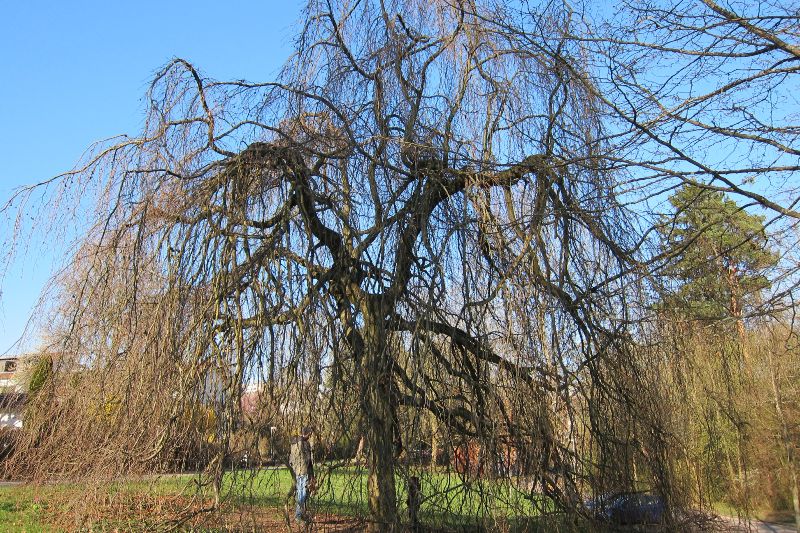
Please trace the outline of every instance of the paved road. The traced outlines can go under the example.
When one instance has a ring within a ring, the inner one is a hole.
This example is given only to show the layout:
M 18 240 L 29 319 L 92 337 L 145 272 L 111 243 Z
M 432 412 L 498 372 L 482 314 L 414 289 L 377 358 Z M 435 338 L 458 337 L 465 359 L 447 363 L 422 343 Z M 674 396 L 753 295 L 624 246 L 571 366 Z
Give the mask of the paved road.
M 745 532 L 749 531 L 753 533 L 796 533 L 797 529 L 792 524 L 782 524 L 765 522 L 754 519 L 749 521 L 749 530 L 748 527 L 748 523 L 733 517 L 723 517 L 723 519 L 731 525 L 730 531 L 741 532 Z

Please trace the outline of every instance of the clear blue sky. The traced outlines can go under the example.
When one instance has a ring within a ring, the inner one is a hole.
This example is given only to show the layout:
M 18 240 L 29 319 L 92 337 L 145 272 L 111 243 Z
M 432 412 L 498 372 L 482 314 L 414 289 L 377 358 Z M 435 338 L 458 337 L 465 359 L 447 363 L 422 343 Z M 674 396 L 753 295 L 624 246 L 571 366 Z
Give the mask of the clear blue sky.
M 4 2 L 0 23 L 0 204 L 14 188 L 69 170 L 91 142 L 121 133 L 137 134 L 143 118 L 141 101 L 153 72 L 177 55 L 191 61 L 206 75 L 219 79 L 240 78 L 262 81 L 272 79 L 289 54 L 303 2 L 298 0 L 227 1 L 150 1 L 126 2 L 78 0 L 67 2 L 29 0 L 25 2 Z M 36 243 L 14 263 L 0 286 L 0 354 L 25 348 L 11 346 L 20 337 L 32 308 L 59 257 L 48 250 L 59 248 Z M 9 227 L 0 227 L 0 244 L 7 238 Z

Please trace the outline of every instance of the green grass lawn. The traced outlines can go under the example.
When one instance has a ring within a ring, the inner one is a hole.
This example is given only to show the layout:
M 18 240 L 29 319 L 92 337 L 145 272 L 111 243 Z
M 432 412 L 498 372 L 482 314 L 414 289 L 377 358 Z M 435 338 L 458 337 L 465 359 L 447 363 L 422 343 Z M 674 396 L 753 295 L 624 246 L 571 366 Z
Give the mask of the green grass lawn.
M 0 488 L 0 532 L 44 532 L 75 529 L 70 524 L 69 512 L 80 506 L 81 498 L 90 493 L 95 501 L 107 500 L 113 512 L 99 513 L 96 521 L 89 520 L 90 527 L 97 531 L 122 530 L 141 530 L 160 517 L 157 501 L 173 499 L 178 502 L 198 497 L 200 501 L 209 501 L 214 494 L 208 485 L 201 486 L 196 475 L 172 475 L 134 480 L 92 488 L 75 484 L 6 487 Z M 405 475 L 417 475 L 421 481 L 422 502 L 419 517 L 425 527 L 443 531 L 469 531 L 502 529 L 508 531 L 554 531 L 564 529 L 563 518 L 551 513 L 554 509 L 552 503 L 542 496 L 528 494 L 509 483 L 489 480 L 471 481 L 451 472 L 419 469 Z M 265 512 L 279 518 L 288 504 L 290 513 L 295 501 L 288 495 L 293 481 L 287 468 L 228 471 L 223 481 L 223 495 L 229 512 Z M 328 467 L 318 468 L 319 488 L 310 501 L 310 511 L 319 515 L 336 515 L 350 517 L 368 517 L 366 470 L 353 467 Z M 396 481 L 398 505 L 401 517 L 407 517 L 406 498 L 406 478 L 399 474 Z M 715 509 L 722 514 L 736 516 L 736 511 L 720 504 Z M 225 529 L 218 526 L 200 526 L 200 530 L 217 531 Z M 775 516 L 759 516 L 764 513 L 753 512 L 758 518 L 776 520 Z
M 538 516 L 553 509 L 551 503 L 543 497 L 528 495 L 508 484 L 486 480 L 469 482 L 457 474 L 440 471 L 419 470 L 413 473 L 420 478 L 422 498 L 419 517 L 424 524 L 438 528 L 462 530 L 482 525 L 490 529 L 497 523 L 514 530 L 533 530 Z M 47 525 L 55 512 L 83 489 L 73 485 L 51 485 L 42 487 L 14 487 L 0 488 L 0 531 L 52 531 Z M 288 468 L 247 470 L 226 473 L 223 485 L 224 499 L 239 509 L 278 509 L 281 513 L 286 505 L 293 506 L 293 499 L 288 496 L 293 481 Z M 319 488 L 311 500 L 309 509 L 312 513 L 367 517 L 367 475 L 365 470 L 352 467 L 329 468 L 321 467 L 318 471 Z M 198 476 L 181 475 L 124 482 L 102 487 L 100 495 L 115 501 L 133 500 L 144 495 L 150 500 L 177 496 L 211 498 L 211 487 L 198 485 Z M 406 517 L 406 480 L 398 474 L 397 483 L 398 507 L 402 517 Z M 134 524 L 123 517 L 101 524 L 111 529 L 117 526 L 127 529 Z
M 0 489 L 0 532 L 45 532 L 54 531 L 46 522 L 47 504 L 42 502 L 32 489 L 26 487 L 5 487 Z
M 414 473 L 420 478 L 422 495 L 419 518 L 428 523 L 454 526 L 478 523 L 499 519 L 506 520 L 518 517 L 533 517 L 552 510 L 552 506 L 547 499 L 537 496 L 531 497 L 509 484 L 485 480 L 469 482 L 455 473 L 421 470 Z M 313 509 L 327 513 L 366 516 L 368 507 L 367 500 L 367 475 L 365 470 L 351 467 L 343 467 L 321 472 L 319 476 L 319 488 L 312 501 Z M 292 481 L 289 471 L 285 469 L 245 471 L 227 475 L 225 487 L 230 496 L 244 504 L 260 506 L 284 506 Z M 397 476 L 397 496 L 401 513 L 406 514 L 406 480 Z

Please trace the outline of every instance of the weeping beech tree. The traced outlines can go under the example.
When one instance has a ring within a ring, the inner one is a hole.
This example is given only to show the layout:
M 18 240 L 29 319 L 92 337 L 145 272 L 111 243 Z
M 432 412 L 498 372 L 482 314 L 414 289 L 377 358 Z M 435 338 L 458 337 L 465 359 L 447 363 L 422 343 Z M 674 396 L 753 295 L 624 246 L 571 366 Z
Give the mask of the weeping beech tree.
M 604 163 L 609 144 L 580 42 L 569 38 L 570 15 L 551 6 L 530 14 L 524 42 L 504 24 L 522 15 L 491 2 L 414 0 L 343 2 L 309 1 L 293 57 L 275 82 L 214 81 L 183 60 L 174 60 L 157 75 L 149 92 L 149 113 L 142 136 L 97 147 L 80 168 L 36 188 L 80 207 L 95 192 L 94 225 L 83 240 L 59 292 L 56 373 L 34 398 L 31 418 L 11 467 L 39 478 L 55 473 L 116 475 L 147 470 L 192 434 L 207 442 L 212 456 L 207 468 L 218 494 L 244 387 L 257 381 L 284 392 L 284 405 L 308 401 L 327 386 L 338 390 L 327 401 L 350 401 L 364 436 L 372 528 L 386 532 L 399 524 L 395 474 L 409 409 L 435 418 L 439 434 L 466 438 L 500 454 L 506 445 L 530 454 L 535 487 L 566 509 L 580 509 L 579 492 L 605 484 L 631 485 L 636 475 L 622 450 L 648 438 L 624 440 L 634 419 L 641 435 L 664 435 L 652 399 L 637 398 L 646 367 L 632 355 L 629 304 L 636 281 L 638 235 L 614 197 L 615 177 Z M 658 466 L 670 443 L 663 436 L 647 450 L 652 469 L 665 479 L 670 468 Z M 68 441 L 72 456 L 66 463 L 62 451 Z M 326 412 L 346 411 L 334 402 Z

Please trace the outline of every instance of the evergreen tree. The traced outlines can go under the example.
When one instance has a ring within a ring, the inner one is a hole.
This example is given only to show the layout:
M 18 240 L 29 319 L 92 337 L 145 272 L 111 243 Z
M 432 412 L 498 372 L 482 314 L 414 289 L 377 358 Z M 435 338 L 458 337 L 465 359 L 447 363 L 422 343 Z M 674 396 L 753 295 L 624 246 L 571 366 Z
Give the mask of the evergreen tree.
M 700 188 L 692 185 L 684 185 L 668 199 L 675 210 L 661 228 L 662 252 L 670 259 L 662 273 L 670 279 L 662 305 L 673 311 L 701 320 L 735 319 L 742 328 L 746 311 L 758 303 L 760 293 L 771 285 L 765 273 L 778 262 L 778 256 L 770 248 L 763 217 L 749 213 L 722 193 Z

